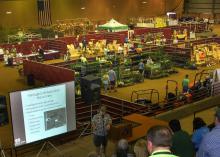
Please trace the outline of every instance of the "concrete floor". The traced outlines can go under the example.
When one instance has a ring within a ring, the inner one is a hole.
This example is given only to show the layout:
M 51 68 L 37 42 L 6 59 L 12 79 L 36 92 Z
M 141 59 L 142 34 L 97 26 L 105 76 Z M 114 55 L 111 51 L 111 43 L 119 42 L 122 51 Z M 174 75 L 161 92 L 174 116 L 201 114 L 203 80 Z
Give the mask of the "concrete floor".
M 137 84 L 133 86 L 121 88 L 118 88 L 118 91 L 115 93 L 108 93 L 108 95 L 131 101 L 130 100 L 131 92 L 134 90 L 144 89 L 148 89 L 152 88 L 157 89 L 160 93 L 160 100 L 162 101 L 165 96 L 165 85 L 167 80 L 169 79 L 178 81 L 179 85 L 179 90 L 181 90 L 181 82 L 185 75 L 185 74 L 189 74 L 191 82 L 194 78 L 194 77 L 198 70 L 189 70 L 179 69 L 179 74 L 174 74 L 169 77 L 155 80 L 151 80 L 145 79 L 144 83 Z M 18 70 L 16 67 L 10 68 L 12 67 L 4 67 L 2 63 L 0 63 L 0 74 L 1 72 L 0 81 L 1 84 L 0 89 L 0 94 L 8 96 L 8 92 L 19 90 L 30 88 L 25 84 L 25 79 L 18 74 Z M 94 145 L 93 147 L 91 136 L 87 136 L 58 147 L 64 153 L 66 157 L 85 157 L 90 152 L 94 150 Z M 3 148 L 10 148 L 12 145 L 12 127 L 10 122 L 9 124 L 4 126 L 0 127 L 0 140 L 2 144 Z M 202 117 L 208 125 L 213 122 L 214 109 L 210 109 L 205 111 L 201 112 L 196 115 Z M 192 134 L 192 125 L 193 115 L 181 119 L 182 128 L 188 132 Z M 113 153 L 114 144 L 110 142 L 107 153 L 109 157 Z M 213 30 L 220 35 L 220 25 L 217 25 Z M 50 156 L 55 156 L 58 154 L 51 149 L 49 155 Z M 37 152 L 32 152 L 27 156 L 34 156 L 38 153 Z M 43 157 L 48 155 L 42 154 Z M 216 66 L 215 69 L 220 66 Z M 8 104 L 8 110 L 10 108 Z
M 160 101 L 164 100 L 165 94 L 165 88 L 166 80 L 171 79 L 179 81 L 179 89 L 181 92 L 181 81 L 185 75 L 185 74 L 189 74 L 191 82 L 194 78 L 195 73 L 202 70 L 201 69 L 195 71 L 182 69 L 178 69 L 180 73 L 171 75 L 170 77 L 158 79 L 153 80 L 145 79 L 144 83 L 140 83 L 132 86 L 122 88 L 118 88 L 118 91 L 115 93 L 108 93 L 108 95 L 116 97 L 130 101 L 130 95 L 133 90 L 146 89 L 152 88 L 157 89 L 160 93 Z M 0 89 L 0 93 L 6 95 L 11 91 L 14 91 L 29 88 L 26 84 L 24 78 L 18 75 L 18 70 L 16 67 L 10 68 L 12 67 L 5 67 L 0 63 L 0 68 L 3 76 L 8 76 L 6 77 L 0 77 L 0 82 L 4 84 Z M 78 157 L 84 157 L 91 151 L 95 150 L 94 145 L 93 147 L 91 136 L 87 136 L 58 147 L 67 157 L 75 157 L 76 153 Z M 11 124 L 4 126 L 0 127 L 0 137 L 3 147 L 11 147 L 12 139 L 12 128 Z M 192 125 L 193 115 L 192 115 L 181 119 L 180 119 L 183 129 L 192 134 Z M 203 118 L 207 124 L 211 124 L 213 121 L 213 117 L 214 113 L 213 109 L 210 109 L 197 114 L 199 116 Z M 114 144 L 110 142 L 108 147 L 108 151 L 107 153 L 110 157 L 114 149 Z M 51 157 L 59 155 L 52 149 L 50 149 L 49 153 Z M 36 151 L 26 155 L 29 156 L 34 156 L 38 153 Z M 42 156 L 47 156 L 46 151 L 42 152 Z

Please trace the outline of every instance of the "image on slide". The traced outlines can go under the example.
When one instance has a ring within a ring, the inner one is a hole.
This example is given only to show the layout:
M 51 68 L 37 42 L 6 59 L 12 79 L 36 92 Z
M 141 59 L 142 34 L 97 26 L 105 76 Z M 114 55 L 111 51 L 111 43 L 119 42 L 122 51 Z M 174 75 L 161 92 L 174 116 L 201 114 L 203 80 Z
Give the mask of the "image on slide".
M 55 128 L 56 128 L 66 125 L 66 108 L 60 108 L 58 109 L 52 110 L 44 112 L 45 126 L 45 131 Z

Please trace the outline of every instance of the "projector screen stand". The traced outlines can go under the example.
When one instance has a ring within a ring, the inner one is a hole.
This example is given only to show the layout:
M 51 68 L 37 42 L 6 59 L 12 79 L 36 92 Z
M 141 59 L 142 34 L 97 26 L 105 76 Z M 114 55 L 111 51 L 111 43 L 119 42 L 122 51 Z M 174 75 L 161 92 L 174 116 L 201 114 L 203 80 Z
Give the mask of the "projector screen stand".
M 93 111 L 93 105 L 96 105 L 92 103 L 90 105 L 90 122 L 87 122 L 83 124 L 87 126 L 82 130 L 82 131 L 77 139 L 78 139 L 85 135 L 89 135 L 92 134 L 92 125 Z M 90 133 L 85 132 L 88 130 L 89 130 L 90 128 Z
M 84 130 L 83 130 L 77 139 L 78 139 L 85 135 L 89 135 L 90 134 L 85 132 L 88 130 L 91 123 L 89 121 L 88 123 L 84 123 L 86 126 Z
M 36 157 L 39 157 L 44 148 L 48 146 L 49 144 L 53 149 L 54 147 L 54 151 L 55 149 L 57 153 L 62 157 L 63 156 L 60 150 L 49 141 L 45 141 L 40 150 L 37 154 Z
M 0 140 L 0 145 L 1 155 L 0 153 L 1 157 L 6 157 L 4 150 L 2 147 L 1 141 Z

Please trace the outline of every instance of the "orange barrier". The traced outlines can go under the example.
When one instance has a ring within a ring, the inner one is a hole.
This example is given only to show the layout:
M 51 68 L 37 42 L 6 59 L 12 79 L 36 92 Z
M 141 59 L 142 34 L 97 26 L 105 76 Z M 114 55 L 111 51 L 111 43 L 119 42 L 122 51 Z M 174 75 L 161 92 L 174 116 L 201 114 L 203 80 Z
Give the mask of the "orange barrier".
M 145 137 L 147 132 L 152 126 L 159 125 L 165 125 L 166 127 L 167 123 L 164 121 L 163 121 L 155 119 L 149 117 L 143 116 L 139 114 L 133 114 L 123 117 L 123 120 L 133 123 L 139 124 L 139 126 L 132 128 L 132 136 L 127 138 L 128 142 L 133 142 L 141 138 Z

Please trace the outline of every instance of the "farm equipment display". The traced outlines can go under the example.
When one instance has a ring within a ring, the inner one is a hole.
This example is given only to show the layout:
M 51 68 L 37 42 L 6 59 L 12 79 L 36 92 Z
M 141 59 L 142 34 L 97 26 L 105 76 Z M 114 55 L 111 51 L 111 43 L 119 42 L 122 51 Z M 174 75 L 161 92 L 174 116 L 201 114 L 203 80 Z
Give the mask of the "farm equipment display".
M 165 103 L 163 107 L 167 109 L 172 109 L 174 108 L 174 104 L 177 102 L 178 96 L 178 82 L 174 80 L 167 80 L 166 85 L 166 90 Z M 173 88 L 175 89 L 171 91 L 170 85 L 173 84 L 175 87 Z
M 194 80 L 193 84 L 190 88 L 189 92 L 192 96 L 192 101 L 197 101 L 209 96 L 210 96 L 211 92 L 211 81 L 212 73 L 211 71 L 213 70 L 204 70 L 196 74 Z
M 138 104 L 143 105 L 143 108 L 139 111 L 144 115 L 153 115 L 160 111 L 161 107 L 159 105 L 159 94 L 158 90 L 154 89 L 145 89 L 147 90 L 143 90 L 133 91 L 131 95 L 131 102 L 137 103 Z

